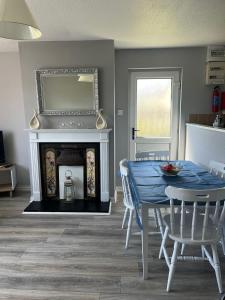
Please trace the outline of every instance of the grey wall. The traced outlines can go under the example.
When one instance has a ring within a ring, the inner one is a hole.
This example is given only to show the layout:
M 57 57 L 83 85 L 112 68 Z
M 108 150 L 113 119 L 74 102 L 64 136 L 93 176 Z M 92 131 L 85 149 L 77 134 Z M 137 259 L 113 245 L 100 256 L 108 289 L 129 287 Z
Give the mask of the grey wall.
M 104 109 L 104 114 L 107 118 L 109 128 L 114 128 L 114 46 L 114 42 L 110 40 L 106 40 L 104 41 L 93 41 L 71 42 L 23 42 L 19 43 L 19 48 L 21 67 L 23 86 L 24 95 L 25 115 L 26 127 L 28 127 L 29 121 L 32 115 L 33 109 L 37 107 L 36 87 L 35 76 L 35 70 L 40 68 L 69 67 L 73 67 L 77 66 L 82 67 L 97 67 L 99 70 L 100 107 Z M 61 123 L 65 123 L 69 128 L 69 122 L 71 121 L 75 122 L 74 127 L 93 128 L 95 127 L 95 117 L 46 117 L 41 119 L 42 123 L 42 128 L 57 128 L 61 127 Z M 110 138 L 110 180 L 111 196 L 113 193 L 114 156 L 114 150 L 113 131 Z
M 179 152 L 180 159 L 184 155 L 185 131 L 185 121 L 187 121 L 190 113 L 210 113 L 210 100 L 212 88 L 205 85 L 205 71 L 206 51 L 206 47 L 198 47 L 194 48 L 183 48 L 163 49 L 129 50 L 116 50 L 115 63 L 116 68 L 115 73 L 116 88 L 115 97 L 115 105 L 116 109 L 124 109 L 124 116 L 120 117 L 116 115 L 115 118 L 116 129 L 115 127 L 116 145 L 116 159 L 115 163 L 117 167 L 119 162 L 123 158 L 128 157 L 128 112 L 129 102 L 128 95 L 129 69 L 168 68 L 182 68 L 183 72 L 182 85 L 181 120 L 181 126 Z
M 115 77 L 116 83 L 116 109 L 124 109 L 125 113 L 123 117 L 116 116 L 116 167 L 120 159 L 128 156 L 128 92 L 129 70 L 137 68 L 165 68 L 174 67 L 183 69 L 182 90 L 180 155 L 182 155 L 184 147 L 184 125 L 190 113 L 210 113 L 211 87 L 205 86 L 205 67 L 206 49 L 201 47 L 197 48 L 192 48 L 129 50 L 116 50 L 114 62 L 114 48 L 113 41 L 87 41 L 83 42 L 24 42 L 19 44 L 21 66 L 23 83 L 25 114 L 24 116 L 19 58 L 17 53 L 0 53 L 0 60 L 1 67 L 0 74 L 0 83 L 1 91 L 0 104 L 5 108 L 0 110 L 0 128 L 6 132 L 6 143 L 7 159 L 18 164 L 18 180 L 21 185 L 29 185 L 28 170 L 28 145 L 27 140 L 24 141 L 24 128 L 27 128 L 33 111 L 37 106 L 35 75 L 35 70 L 40 68 L 53 67 L 86 66 L 99 67 L 100 97 L 100 107 L 103 107 L 110 127 L 114 128 L 114 65 L 116 69 Z M 69 117 L 65 118 L 59 117 L 50 117 L 42 120 L 42 127 L 59 128 L 62 122 L 69 126 L 70 121 L 75 121 L 74 127 L 95 127 L 95 117 Z M 113 191 L 113 132 L 110 143 L 110 178 L 111 196 Z
M 22 88 L 21 76 L 19 58 L 19 53 L 0 53 L 0 92 L 0 128 L 4 133 L 4 137 L 6 157 L 7 161 L 15 163 L 17 167 L 17 176 L 18 184 L 20 187 L 29 185 L 29 177 L 27 161 L 27 149 L 25 145 L 25 134 L 24 130 L 25 126 L 24 117 L 24 110 Z

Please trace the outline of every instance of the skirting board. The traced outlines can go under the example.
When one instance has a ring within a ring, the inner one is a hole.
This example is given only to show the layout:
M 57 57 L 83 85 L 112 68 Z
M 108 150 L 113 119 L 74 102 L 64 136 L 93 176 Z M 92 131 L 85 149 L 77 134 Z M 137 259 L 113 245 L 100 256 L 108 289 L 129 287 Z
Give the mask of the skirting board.
M 23 191 L 30 192 L 31 191 L 31 187 L 28 185 L 19 185 L 17 186 L 16 186 L 15 190 L 19 191 Z

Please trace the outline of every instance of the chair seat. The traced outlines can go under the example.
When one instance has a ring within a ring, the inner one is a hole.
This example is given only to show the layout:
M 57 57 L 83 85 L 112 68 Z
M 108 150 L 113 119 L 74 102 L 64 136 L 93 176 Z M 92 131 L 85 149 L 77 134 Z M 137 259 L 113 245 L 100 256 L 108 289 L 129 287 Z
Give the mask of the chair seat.
M 174 231 L 172 234 L 170 219 L 170 215 L 166 215 L 163 219 L 165 224 L 169 229 L 169 237 L 173 240 L 177 241 L 181 243 L 187 243 L 197 245 L 217 243 L 220 239 L 220 235 L 217 226 L 213 223 L 212 219 L 208 219 L 208 223 L 206 228 L 205 230 L 205 234 L 203 237 L 203 226 L 204 214 L 198 214 L 195 230 L 195 232 L 193 238 L 192 237 L 192 214 L 186 214 L 185 217 L 185 225 L 183 229 L 183 233 L 181 236 L 181 226 L 180 228 L 181 220 L 181 214 L 177 212 L 174 216 Z

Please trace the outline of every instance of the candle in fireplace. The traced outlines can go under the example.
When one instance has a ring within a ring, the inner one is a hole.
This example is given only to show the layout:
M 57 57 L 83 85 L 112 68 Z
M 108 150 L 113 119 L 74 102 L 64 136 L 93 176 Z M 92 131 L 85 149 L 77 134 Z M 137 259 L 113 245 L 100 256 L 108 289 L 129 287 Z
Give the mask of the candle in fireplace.
M 69 202 L 73 199 L 75 194 L 74 191 L 74 186 L 72 178 L 72 172 L 71 170 L 67 170 L 65 173 L 64 190 L 64 194 L 65 200 Z

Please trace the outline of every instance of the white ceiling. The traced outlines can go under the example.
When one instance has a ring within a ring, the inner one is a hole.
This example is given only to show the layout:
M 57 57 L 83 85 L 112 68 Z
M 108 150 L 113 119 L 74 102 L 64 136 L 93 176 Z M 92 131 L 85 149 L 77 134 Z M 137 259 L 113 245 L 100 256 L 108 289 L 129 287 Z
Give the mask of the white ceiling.
M 214 44 L 225 44 L 225 0 L 26 0 L 43 34 L 41 40 L 47 41 L 66 40 L 82 40 L 111 39 L 115 41 L 115 48 L 148 48 L 171 47 L 196 46 Z M 0 39 L 0 51 L 17 51 L 17 42 L 8 40 Z

